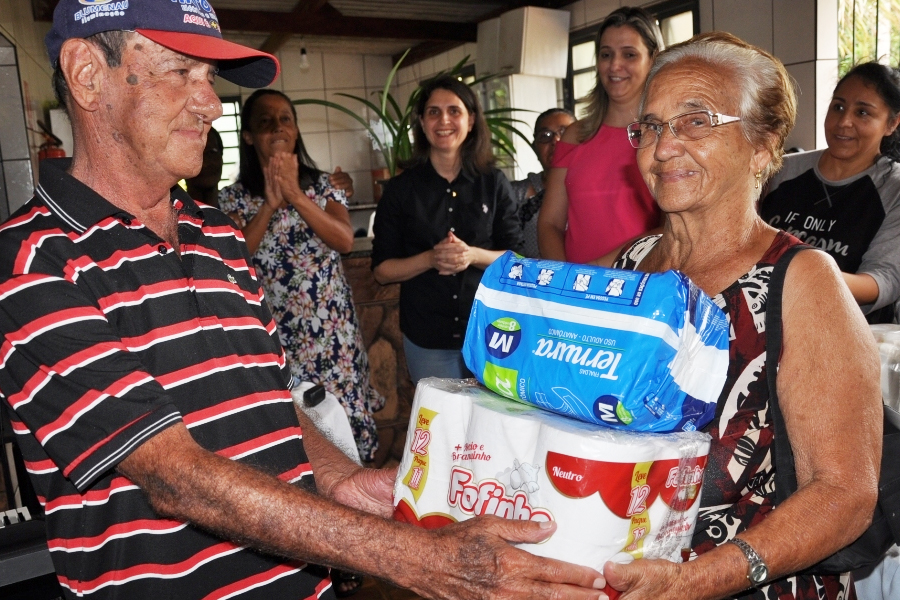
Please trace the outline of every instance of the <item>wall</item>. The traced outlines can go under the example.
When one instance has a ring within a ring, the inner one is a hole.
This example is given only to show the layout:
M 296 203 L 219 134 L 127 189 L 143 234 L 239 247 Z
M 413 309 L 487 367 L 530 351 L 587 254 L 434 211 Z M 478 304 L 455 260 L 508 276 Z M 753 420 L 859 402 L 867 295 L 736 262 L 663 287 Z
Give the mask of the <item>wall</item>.
M 786 143 L 786 148 L 797 147 L 808 149 L 825 147 L 823 124 L 825 112 L 837 79 L 837 0 L 770 0 L 749 3 L 739 0 L 701 0 L 701 30 L 726 30 L 769 51 L 781 60 L 797 83 L 798 101 L 798 119 L 794 130 Z
M 799 87 L 799 119 L 787 145 L 808 148 L 824 147 L 822 124 L 837 72 L 837 0 L 700 0 L 701 30 L 728 30 L 772 52 L 784 61 Z M 371 94 L 381 88 L 391 68 L 389 56 L 309 52 L 310 69 L 304 72 L 299 69 L 300 46 L 292 42 L 279 52 L 284 74 L 272 85 L 295 99 L 311 97 L 333 100 L 358 110 L 358 114 L 368 119 L 367 108 L 335 95 L 338 91 L 374 98 Z M 321 168 L 331 171 L 338 166 L 352 174 L 357 192 L 354 202 L 368 204 L 372 197 L 371 169 L 382 166 L 380 155 L 373 151 L 362 125 L 335 110 L 314 106 L 303 106 L 299 108 L 300 128 L 309 151 Z M 53 96 L 50 86 L 50 68 L 45 56 L 42 41 L 50 23 L 34 23 L 29 3 L 16 0 L 0 0 L 0 32 L 16 46 L 26 108 L 32 119 Z M 452 66 L 468 54 L 470 63 L 476 60 L 477 45 L 471 42 L 398 71 L 396 97 L 404 101 L 421 79 Z M 627 0 L 579 0 L 564 8 L 571 13 L 571 30 L 578 30 L 600 22 L 608 13 L 622 5 L 636 4 Z M 216 89 L 222 96 L 249 95 L 252 90 L 243 90 L 220 79 Z M 367 227 L 370 210 L 353 212 L 354 228 Z M 29 145 L 35 154 L 41 139 L 29 134 Z
M 770 52 L 781 60 L 797 83 L 798 99 L 798 119 L 794 129 L 785 146 L 809 149 L 825 147 L 823 125 L 824 117 L 837 77 L 837 0 L 699 0 L 701 31 L 727 31 Z M 621 6 L 630 5 L 648 6 L 658 2 L 635 2 L 612 0 L 581 0 L 565 7 L 571 14 L 571 30 L 579 30 L 598 23 L 610 12 Z
M 823 126 L 824 118 L 837 77 L 837 0 L 699 0 L 701 31 L 721 30 L 730 32 L 770 52 L 781 60 L 797 84 L 798 100 L 798 117 L 794 130 L 785 143 L 787 148 L 796 147 L 808 149 L 825 147 Z M 397 72 L 400 82 L 399 97 L 406 98 L 420 80 L 454 64 L 466 54 L 471 55 L 470 63 L 477 58 L 475 44 L 467 44 Z M 659 2 L 640 2 L 625 0 L 579 0 L 562 8 L 570 12 L 570 31 L 576 31 L 598 24 L 613 10 L 628 5 L 649 6 Z M 527 135 L 531 133 L 530 127 L 522 127 Z
M 312 52 L 308 54 L 310 69 L 304 72 L 299 69 L 300 45 L 290 42 L 278 54 L 282 67 L 282 75 L 271 86 L 284 92 L 293 99 L 308 98 L 328 99 L 358 109 L 357 113 L 368 120 L 367 108 L 335 94 L 340 92 L 373 98 L 372 92 L 381 89 L 392 66 L 391 58 L 387 56 Z M 362 126 L 339 111 L 316 106 L 298 106 L 299 127 L 308 151 L 321 169 L 331 171 L 338 166 L 353 176 L 356 193 L 351 202 L 369 204 L 372 200 L 372 169 L 384 165 L 379 153 L 374 152 Z M 18 56 L 22 92 L 30 127 L 36 128 L 35 119 L 42 118 L 44 105 L 54 100 L 51 82 L 52 73 L 42 39 L 50 27 L 50 23 L 34 23 L 30 3 L 19 0 L 0 0 L 0 34 L 9 39 Z M 240 96 L 245 99 L 253 90 L 243 89 L 219 78 L 215 87 L 220 96 Z M 367 228 L 371 210 L 355 210 L 350 214 L 354 228 Z M 34 158 L 42 140 L 38 135 L 29 134 L 28 144 Z M 3 51 L 0 41 L 0 62 L 6 64 L 10 51 Z M 27 170 L 25 180 L 32 179 L 32 168 L 36 173 L 36 161 Z M 6 204 L 0 196 L 1 214 L 6 215 Z
M 406 100 L 423 79 L 429 78 L 436 73 L 450 69 L 462 60 L 467 57 L 465 65 L 474 64 L 477 58 L 477 45 L 473 43 L 466 43 L 436 56 L 399 69 L 397 74 L 398 86 L 397 97 Z
M 37 129 L 36 119 L 40 118 L 42 105 L 54 98 L 50 83 L 51 73 L 42 38 L 49 29 L 49 24 L 33 22 L 30 3 L 17 0 L 0 0 L 0 158 L 3 172 L 0 183 L 0 220 L 14 211 L 31 197 L 36 163 L 36 154 L 42 138 L 25 128 Z
M 20 72 L 22 80 L 27 83 L 32 101 L 41 102 L 52 100 L 54 96 L 50 82 L 52 73 L 46 53 L 43 40 L 50 27 L 50 23 L 39 23 L 34 21 L 31 10 L 31 2 L 19 0 L 0 0 L 0 32 L 16 46 L 20 65 Z
M 16 48 L 0 33 L 0 220 L 4 219 L 16 210 L 30 198 L 33 185 L 32 166 L 25 120 L 17 60 Z

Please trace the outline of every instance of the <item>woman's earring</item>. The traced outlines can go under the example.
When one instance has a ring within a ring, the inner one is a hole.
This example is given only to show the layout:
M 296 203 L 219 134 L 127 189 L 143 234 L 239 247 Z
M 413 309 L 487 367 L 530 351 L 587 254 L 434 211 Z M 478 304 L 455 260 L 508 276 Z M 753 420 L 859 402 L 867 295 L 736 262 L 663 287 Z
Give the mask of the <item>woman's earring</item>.
M 755 185 L 755 189 L 759 189 L 760 188 L 761 176 L 761 172 L 757 172 L 755 176 L 756 180 Z

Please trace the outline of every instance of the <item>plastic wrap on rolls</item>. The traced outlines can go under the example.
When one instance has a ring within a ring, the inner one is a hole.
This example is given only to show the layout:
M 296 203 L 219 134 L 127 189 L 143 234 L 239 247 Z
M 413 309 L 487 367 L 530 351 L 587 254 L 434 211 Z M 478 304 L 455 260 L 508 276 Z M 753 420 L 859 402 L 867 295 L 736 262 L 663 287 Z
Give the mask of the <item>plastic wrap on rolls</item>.
M 872 324 L 870 327 L 878 345 L 881 363 L 881 386 L 883 401 L 886 405 L 900 412 L 900 324 Z
M 702 480 L 710 442 L 709 436 L 701 431 L 660 434 L 622 432 L 570 419 L 500 397 L 470 380 L 422 379 L 416 391 L 406 445 L 394 489 L 395 519 L 432 529 L 483 514 L 512 519 L 557 522 L 557 530 L 546 542 L 518 546 L 532 553 L 600 569 L 606 561 L 629 562 L 636 558 L 663 558 L 677 563 L 686 558 L 697 517 Z
M 724 312 L 684 275 L 676 271 L 653 274 L 527 258 L 508 252 L 486 269 L 474 299 L 463 348 L 466 365 L 481 382 L 498 394 L 581 420 L 630 431 L 662 432 L 698 430 L 711 421 L 727 374 L 729 326 Z

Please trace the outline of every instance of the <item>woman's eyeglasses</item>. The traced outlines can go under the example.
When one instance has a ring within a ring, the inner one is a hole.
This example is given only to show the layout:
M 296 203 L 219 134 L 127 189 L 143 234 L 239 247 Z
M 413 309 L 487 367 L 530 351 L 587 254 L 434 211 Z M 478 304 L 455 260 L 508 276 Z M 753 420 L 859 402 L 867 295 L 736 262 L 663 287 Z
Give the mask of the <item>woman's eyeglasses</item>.
M 699 140 L 709 136 L 713 127 L 739 121 L 741 118 L 712 112 L 708 110 L 698 110 L 675 116 L 666 122 L 640 121 L 633 122 L 627 126 L 627 133 L 629 141 L 634 148 L 638 149 L 647 147 L 656 143 L 663 131 L 663 127 L 667 124 L 674 137 L 683 141 Z
M 534 140 L 536 144 L 547 144 L 555 141 L 561 139 L 567 127 L 562 127 L 557 130 L 544 129 L 538 130 L 535 134 Z

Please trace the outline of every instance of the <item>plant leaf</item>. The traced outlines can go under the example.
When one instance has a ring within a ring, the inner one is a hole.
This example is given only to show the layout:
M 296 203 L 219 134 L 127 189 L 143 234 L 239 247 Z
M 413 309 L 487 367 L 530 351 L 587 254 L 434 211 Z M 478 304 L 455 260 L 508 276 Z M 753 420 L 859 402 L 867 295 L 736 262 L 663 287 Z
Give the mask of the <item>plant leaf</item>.
M 412 49 L 408 48 L 392 68 L 388 76 L 383 89 L 381 101 L 382 107 L 381 113 L 385 115 L 387 108 L 387 99 L 391 98 L 390 89 L 397 72 L 401 64 Z
M 299 99 L 291 101 L 293 104 L 298 105 L 310 104 L 321 105 L 338 110 L 346 114 L 362 124 L 375 144 L 377 145 L 378 149 L 385 157 L 388 163 L 389 149 L 379 137 L 376 132 L 367 121 L 351 110 L 339 104 L 330 101 L 318 99 Z M 367 102 L 359 98 L 342 94 L 364 102 Z
M 376 114 L 379 118 L 383 119 L 384 115 L 379 107 L 370 101 L 364 98 L 349 94 L 337 92 L 333 95 L 347 97 L 355 100 L 365 105 Z

